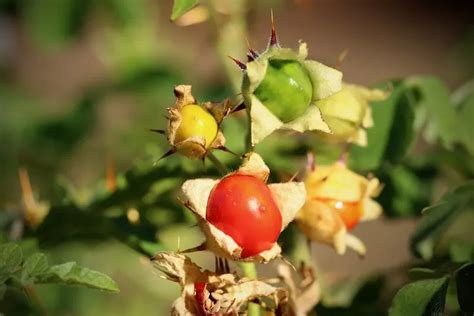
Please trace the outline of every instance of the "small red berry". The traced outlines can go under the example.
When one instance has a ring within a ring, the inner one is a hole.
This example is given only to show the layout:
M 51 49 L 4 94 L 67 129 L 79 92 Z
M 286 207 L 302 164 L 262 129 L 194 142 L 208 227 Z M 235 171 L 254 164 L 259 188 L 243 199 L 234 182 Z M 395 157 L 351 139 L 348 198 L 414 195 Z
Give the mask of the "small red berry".
M 206 287 L 206 282 L 195 282 L 194 285 L 194 294 L 197 305 L 198 310 L 200 316 L 205 316 L 206 314 L 205 310 L 204 309 L 204 294 Z
M 206 218 L 208 221 L 233 239 L 242 249 L 241 257 L 244 258 L 253 256 L 271 248 L 277 240 L 282 227 L 282 219 L 280 211 L 274 200 L 271 192 L 262 180 L 250 175 L 233 174 L 226 177 L 219 182 L 213 189 L 209 197 L 206 212 Z

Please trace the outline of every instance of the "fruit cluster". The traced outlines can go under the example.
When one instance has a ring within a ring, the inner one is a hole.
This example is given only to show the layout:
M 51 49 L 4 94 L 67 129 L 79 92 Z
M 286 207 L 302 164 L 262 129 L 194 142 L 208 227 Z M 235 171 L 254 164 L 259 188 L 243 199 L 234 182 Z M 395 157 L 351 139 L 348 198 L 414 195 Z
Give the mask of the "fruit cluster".
M 300 271 L 301 283 L 297 282 L 294 275 L 283 267 L 278 268 L 285 286 L 274 286 L 261 281 L 241 278 L 229 272 L 227 261 L 266 263 L 281 256 L 281 249 L 277 242 L 281 233 L 293 220 L 308 240 L 329 244 L 341 255 L 350 247 L 363 256 L 366 251 L 364 243 L 348 232 L 360 222 L 377 218 L 383 211 L 374 199 L 382 188 L 375 177 L 365 178 L 348 169 L 343 159 L 331 165 L 315 165 L 311 158 L 304 180 L 267 184 L 270 171 L 260 155 L 252 151 L 243 156 L 241 167 L 237 170 L 224 175 L 221 179 L 196 179 L 186 181 L 182 186 L 184 205 L 195 215 L 198 224 L 205 236 L 205 241 L 192 250 L 207 250 L 213 252 L 220 263 L 216 272 L 203 271 L 185 256 L 174 253 L 159 253 L 153 259 L 158 267 L 171 280 L 178 281 L 182 286 L 182 296 L 173 305 L 173 315 L 224 315 L 240 312 L 243 306 L 259 297 L 271 297 L 274 304 L 272 310 L 286 309 L 302 315 L 316 303 L 311 300 L 301 301 L 300 296 L 304 291 L 295 284 L 304 284 L 303 289 L 314 291 L 318 288 L 313 267 L 305 263 Z M 369 102 L 384 99 L 388 94 L 384 91 L 343 83 L 341 71 L 307 58 L 308 52 L 306 43 L 300 43 L 298 52 L 280 47 L 273 23 L 268 48 L 260 54 L 249 48 L 247 64 L 233 59 L 243 71 L 242 90 L 243 102 L 199 103 L 192 95 L 190 86 L 181 85 L 175 88 L 176 102 L 169 110 L 168 131 L 154 130 L 167 135 L 171 148 L 164 156 L 177 153 L 193 159 L 205 159 L 210 155 L 215 163 L 211 150 L 218 149 L 228 151 L 220 125 L 224 118 L 233 112 L 245 108 L 249 119 L 249 149 L 253 147 L 277 130 L 291 130 L 302 133 L 312 130 L 312 135 L 326 141 L 347 144 L 367 145 L 366 129 L 373 125 Z

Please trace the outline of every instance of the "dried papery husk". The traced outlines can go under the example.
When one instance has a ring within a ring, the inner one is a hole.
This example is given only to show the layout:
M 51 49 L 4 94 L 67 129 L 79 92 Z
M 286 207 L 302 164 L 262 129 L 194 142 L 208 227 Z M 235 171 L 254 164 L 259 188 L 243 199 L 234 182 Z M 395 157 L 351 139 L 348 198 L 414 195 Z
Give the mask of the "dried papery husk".
M 340 71 L 324 65 L 314 60 L 306 60 L 307 54 L 307 46 L 305 42 L 300 42 L 298 53 L 290 49 L 277 46 L 271 46 L 256 59 L 247 63 L 242 87 L 242 91 L 245 103 L 247 107 L 250 119 L 250 139 L 253 146 L 275 131 L 280 129 L 300 132 L 311 131 L 321 131 L 327 133 L 331 133 L 331 129 L 323 119 L 322 115 L 316 104 L 317 101 L 328 97 L 337 92 L 341 89 L 342 75 Z M 299 63 L 307 74 L 312 84 L 312 90 L 311 99 L 305 112 L 293 120 L 285 122 L 281 120 L 266 107 L 264 103 L 256 97 L 254 93 L 265 77 L 267 70 L 269 60 L 279 60 L 290 61 Z
M 222 121 L 231 111 L 232 105 L 230 100 L 225 100 L 220 103 L 215 103 L 207 102 L 201 105 L 204 109 L 212 115 L 218 125 L 218 129 L 215 137 L 210 144 L 206 144 L 206 140 L 201 136 L 194 136 L 180 141 L 176 141 L 176 133 L 178 130 L 182 121 L 182 117 L 181 112 L 184 107 L 188 105 L 198 105 L 197 101 L 192 95 L 191 90 L 191 86 L 187 85 L 180 85 L 175 87 L 174 91 L 176 98 L 175 104 L 172 107 L 168 108 L 168 119 L 167 138 L 172 147 L 172 152 L 179 152 L 188 157 L 194 159 L 203 159 L 211 149 L 222 149 L 225 145 L 225 138 L 220 127 Z
M 316 104 L 321 111 L 323 119 L 328 125 L 332 132 L 331 134 L 323 133 L 318 134 L 327 141 L 353 143 L 362 146 L 367 146 L 367 136 L 366 129 L 373 126 L 372 111 L 371 112 L 370 102 L 385 100 L 389 95 L 388 91 L 377 89 L 370 89 L 359 85 L 347 84 L 342 84 L 342 90 L 325 99 L 316 102 Z
M 364 244 L 356 237 L 348 233 L 340 214 L 324 201 L 330 200 L 356 204 L 360 208 L 361 216 L 359 221 L 364 221 L 376 219 L 382 214 L 382 207 L 372 198 L 378 196 L 382 188 L 378 179 L 374 178 L 368 179 L 349 170 L 343 162 L 337 162 L 333 164 L 325 166 L 316 166 L 314 171 L 309 169 L 305 182 L 307 191 L 307 199 L 305 204 L 301 210 L 297 215 L 296 221 L 298 226 L 310 240 L 325 243 L 334 247 L 338 254 L 344 254 L 348 247 L 354 250 L 361 256 L 365 255 L 366 251 Z
M 161 252 L 154 256 L 152 259 L 156 267 L 165 274 L 166 278 L 180 284 L 182 288 L 181 296 L 173 303 L 171 314 L 176 316 L 191 315 L 200 315 L 204 312 L 209 314 L 218 313 L 225 315 L 237 315 L 245 304 L 257 298 L 261 298 L 265 297 L 271 299 L 276 306 L 283 304 L 288 300 L 288 294 L 285 289 L 273 286 L 262 281 L 245 278 L 240 278 L 236 275 L 231 273 L 218 274 L 205 270 L 204 271 L 187 257 L 181 254 L 170 252 Z M 205 283 L 202 306 L 200 306 L 196 299 L 195 286 L 197 282 Z
M 302 264 L 296 272 L 287 263 L 279 263 L 277 267 L 278 275 L 287 286 L 289 290 L 289 300 L 288 304 L 292 313 L 291 315 L 300 316 L 305 316 L 317 305 L 321 298 L 321 291 L 320 284 L 315 274 L 314 267 Z
M 269 250 L 262 252 L 255 256 L 245 258 L 241 258 L 242 248 L 230 237 L 206 220 L 206 215 L 208 199 L 212 189 L 221 181 L 210 179 L 196 179 L 186 181 L 182 187 L 182 191 L 185 198 L 185 205 L 197 216 L 199 225 L 206 237 L 204 247 L 219 256 L 225 258 L 238 261 L 252 261 L 265 263 L 280 255 L 281 249 L 276 242 Z M 304 204 L 306 197 L 306 190 L 303 182 L 287 182 L 267 185 L 272 194 L 272 196 L 280 211 L 282 216 L 282 231 L 295 217 L 297 212 Z M 269 169 L 259 155 L 255 153 L 250 153 L 244 156 L 244 160 L 242 166 L 236 171 L 230 174 L 242 174 L 255 176 L 265 182 L 269 175 Z
M 316 200 L 307 200 L 301 211 L 297 213 L 296 222 L 301 231 L 311 240 L 328 244 L 334 247 L 340 252 L 345 253 L 345 239 L 346 229 L 342 220 L 329 206 Z

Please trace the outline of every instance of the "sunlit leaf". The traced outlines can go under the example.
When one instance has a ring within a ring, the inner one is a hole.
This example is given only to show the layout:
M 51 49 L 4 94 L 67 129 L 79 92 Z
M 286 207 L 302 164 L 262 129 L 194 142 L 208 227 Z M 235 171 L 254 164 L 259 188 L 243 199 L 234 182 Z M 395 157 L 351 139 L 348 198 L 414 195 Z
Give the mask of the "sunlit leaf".
M 45 272 L 48 268 L 48 262 L 47 258 L 44 254 L 40 253 L 36 253 L 27 258 L 23 266 L 24 269 L 27 274 L 32 277 Z
M 22 261 L 23 255 L 21 249 L 17 244 L 11 243 L 7 243 L 0 246 L 0 283 L 3 282 L 5 277 L 8 277 L 8 274 L 13 273 L 20 265 Z
M 69 262 L 63 264 L 52 266 L 45 272 L 38 275 L 36 283 L 58 283 L 70 285 L 77 285 L 112 292 L 119 292 L 118 285 L 108 276 L 102 273 L 82 267 L 73 262 Z
M 472 129 L 469 124 L 474 118 L 472 111 L 468 106 L 462 111 L 465 113 L 460 113 L 454 106 L 450 98 L 450 93 L 446 86 L 438 79 L 434 77 L 413 77 L 405 81 L 407 85 L 416 89 L 420 97 L 420 105 L 426 112 L 426 126 L 424 130 L 424 135 L 427 140 L 433 142 L 439 140 L 447 149 L 453 149 L 455 145 L 463 145 L 472 153 L 474 153 L 474 143 Z
M 199 0 L 175 0 L 174 3 L 171 16 L 171 20 L 174 21 L 183 15 L 190 10 L 197 4 L 198 4 Z

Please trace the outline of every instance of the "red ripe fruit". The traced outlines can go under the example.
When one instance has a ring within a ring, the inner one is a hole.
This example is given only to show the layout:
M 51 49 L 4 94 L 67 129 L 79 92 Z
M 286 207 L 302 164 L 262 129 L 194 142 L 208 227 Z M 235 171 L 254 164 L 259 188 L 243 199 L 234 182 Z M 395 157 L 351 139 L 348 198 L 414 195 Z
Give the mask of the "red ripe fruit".
M 206 283 L 204 282 L 195 282 L 194 285 L 194 294 L 197 305 L 198 310 L 199 312 L 199 316 L 205 316 L 206 314 L 205 310 L 204 309 L 204 294 L 206 287 Z
M 282 227 L 282 219 L 280 211 L 274 200 L 271 192 L 264 182 L 254 176 L 235 174 L 223 178 L 212 190 L 208 200 L 206 215 L 208 221 L 233 239 L 242 249 L 241 257 L 244 258 L 253 256 L 271 248 L 278 238 Z

